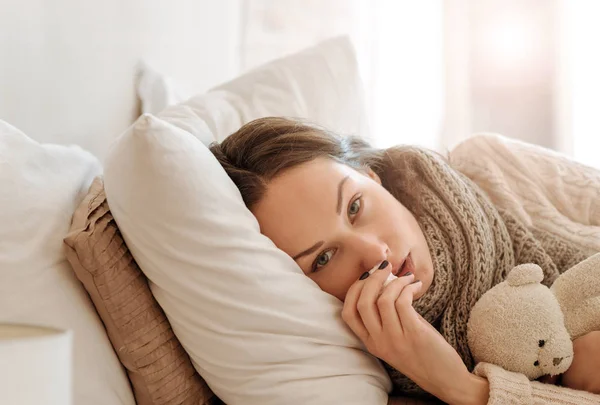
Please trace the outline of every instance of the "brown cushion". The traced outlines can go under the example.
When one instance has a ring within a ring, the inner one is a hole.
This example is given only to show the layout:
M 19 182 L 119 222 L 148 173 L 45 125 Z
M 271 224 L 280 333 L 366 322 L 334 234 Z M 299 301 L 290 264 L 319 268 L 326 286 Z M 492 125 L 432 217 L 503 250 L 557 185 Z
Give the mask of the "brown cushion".
M 175 336 L 165 315 L 152 294 L 147 281 L 124 242 L 107 204 L 102 178 L 96 178 L 91 186 L 88 194 L 75 212 L 70 232 L 64 240 L 68 259 L 90 296 L 105 326 L 113 346 L 120 360 L 127 370 L 138 405 L 211 404 L 218 400 L 193 367 L 188 356 Z

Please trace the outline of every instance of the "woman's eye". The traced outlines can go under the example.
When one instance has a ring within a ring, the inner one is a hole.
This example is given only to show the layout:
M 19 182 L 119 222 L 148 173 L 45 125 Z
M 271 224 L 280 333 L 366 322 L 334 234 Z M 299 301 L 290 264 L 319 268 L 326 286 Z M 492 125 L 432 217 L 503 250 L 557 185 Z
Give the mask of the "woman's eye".
M 328 264 L 332 257 L 334 252 L 334 250 L 329 250 L 322 252 L 316 259 L 313 265 L 313 271 L 314 271 Z
M 357 215 L 360 210 L 361 206 L 361 197 L 358 197 L 351 203 L 348 209 L 348 214 L 351 216 Z

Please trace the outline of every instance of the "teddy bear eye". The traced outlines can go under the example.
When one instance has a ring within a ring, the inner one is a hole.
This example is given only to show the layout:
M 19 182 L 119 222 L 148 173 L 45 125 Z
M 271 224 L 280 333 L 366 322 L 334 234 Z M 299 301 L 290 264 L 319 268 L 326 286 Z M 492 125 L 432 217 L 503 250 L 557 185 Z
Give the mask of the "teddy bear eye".
M 538 345 L 539 343 L 539 347 L 543 347 L 545 344 L 545 340 L 539 340 Z
M 535 361 L 534 364 L 534 366 L 537 366 L 535 367 L 539 366 L 539 361 Z

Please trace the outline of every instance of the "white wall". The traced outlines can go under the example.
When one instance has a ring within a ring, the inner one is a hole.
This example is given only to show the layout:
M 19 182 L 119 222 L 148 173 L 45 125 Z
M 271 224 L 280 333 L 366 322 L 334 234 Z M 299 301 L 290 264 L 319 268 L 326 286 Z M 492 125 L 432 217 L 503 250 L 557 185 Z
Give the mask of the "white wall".
M 600 14 L 600 2 L 593 0 L 562 0 L 563 11 L 565 16 L 564 29 L 565 36 L 563 49 L 568 65 L 564 67 L 566 72 L 565 77 L 566 85 L 570 87 L 565 108 L 567 110 L 563 117 L 564 130 L 570 137 L 574 157 L 578 160 L 593 167 L 600 168 L 600 158 L 598 154 L 600 147 L 600 83 L 600 47 L 598 43 L 600 36 L 600 25 L 598 21 Z
M 0 119 L 7 121 L 35 139 L 43 142 L 76 143 L 103 157 L 111 140 L 126 128 L 137 116 L 139 108 L 135 95 L 135 66 L 141 58 L 145 59 L 159 71 L 172 76 L 185 87 L 186 93 L 200 92 L 236 75 L 240 69 L 239 59 L 241 0 L 174 0 L 170 1 L 150 0 L 2 0 L 0 11 Z

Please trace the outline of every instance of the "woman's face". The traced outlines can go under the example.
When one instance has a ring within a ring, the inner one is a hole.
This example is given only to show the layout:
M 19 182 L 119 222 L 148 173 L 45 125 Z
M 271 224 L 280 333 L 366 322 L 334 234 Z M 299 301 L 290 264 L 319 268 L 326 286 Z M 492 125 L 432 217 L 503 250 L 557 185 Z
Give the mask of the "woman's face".
M 319 158 L 285 171 L 268 184 L 265 197 L 251 209 L 260 224 L 261 232 L 272 240 L 276 246 L 294 258 L 305 274 L 316 282 L 320 288 L 343 301 L 349 288 L 366 271 L 386 259 L 391 263 L 393 274 L 398 275 L 411 271 L 423 284 L 419 297 L 430 287 L 433 277 L 433 266 L 425 238 L 414 216 L 380 184 L 378 176 L 371 171 L 364 174 L 328 158 Z

